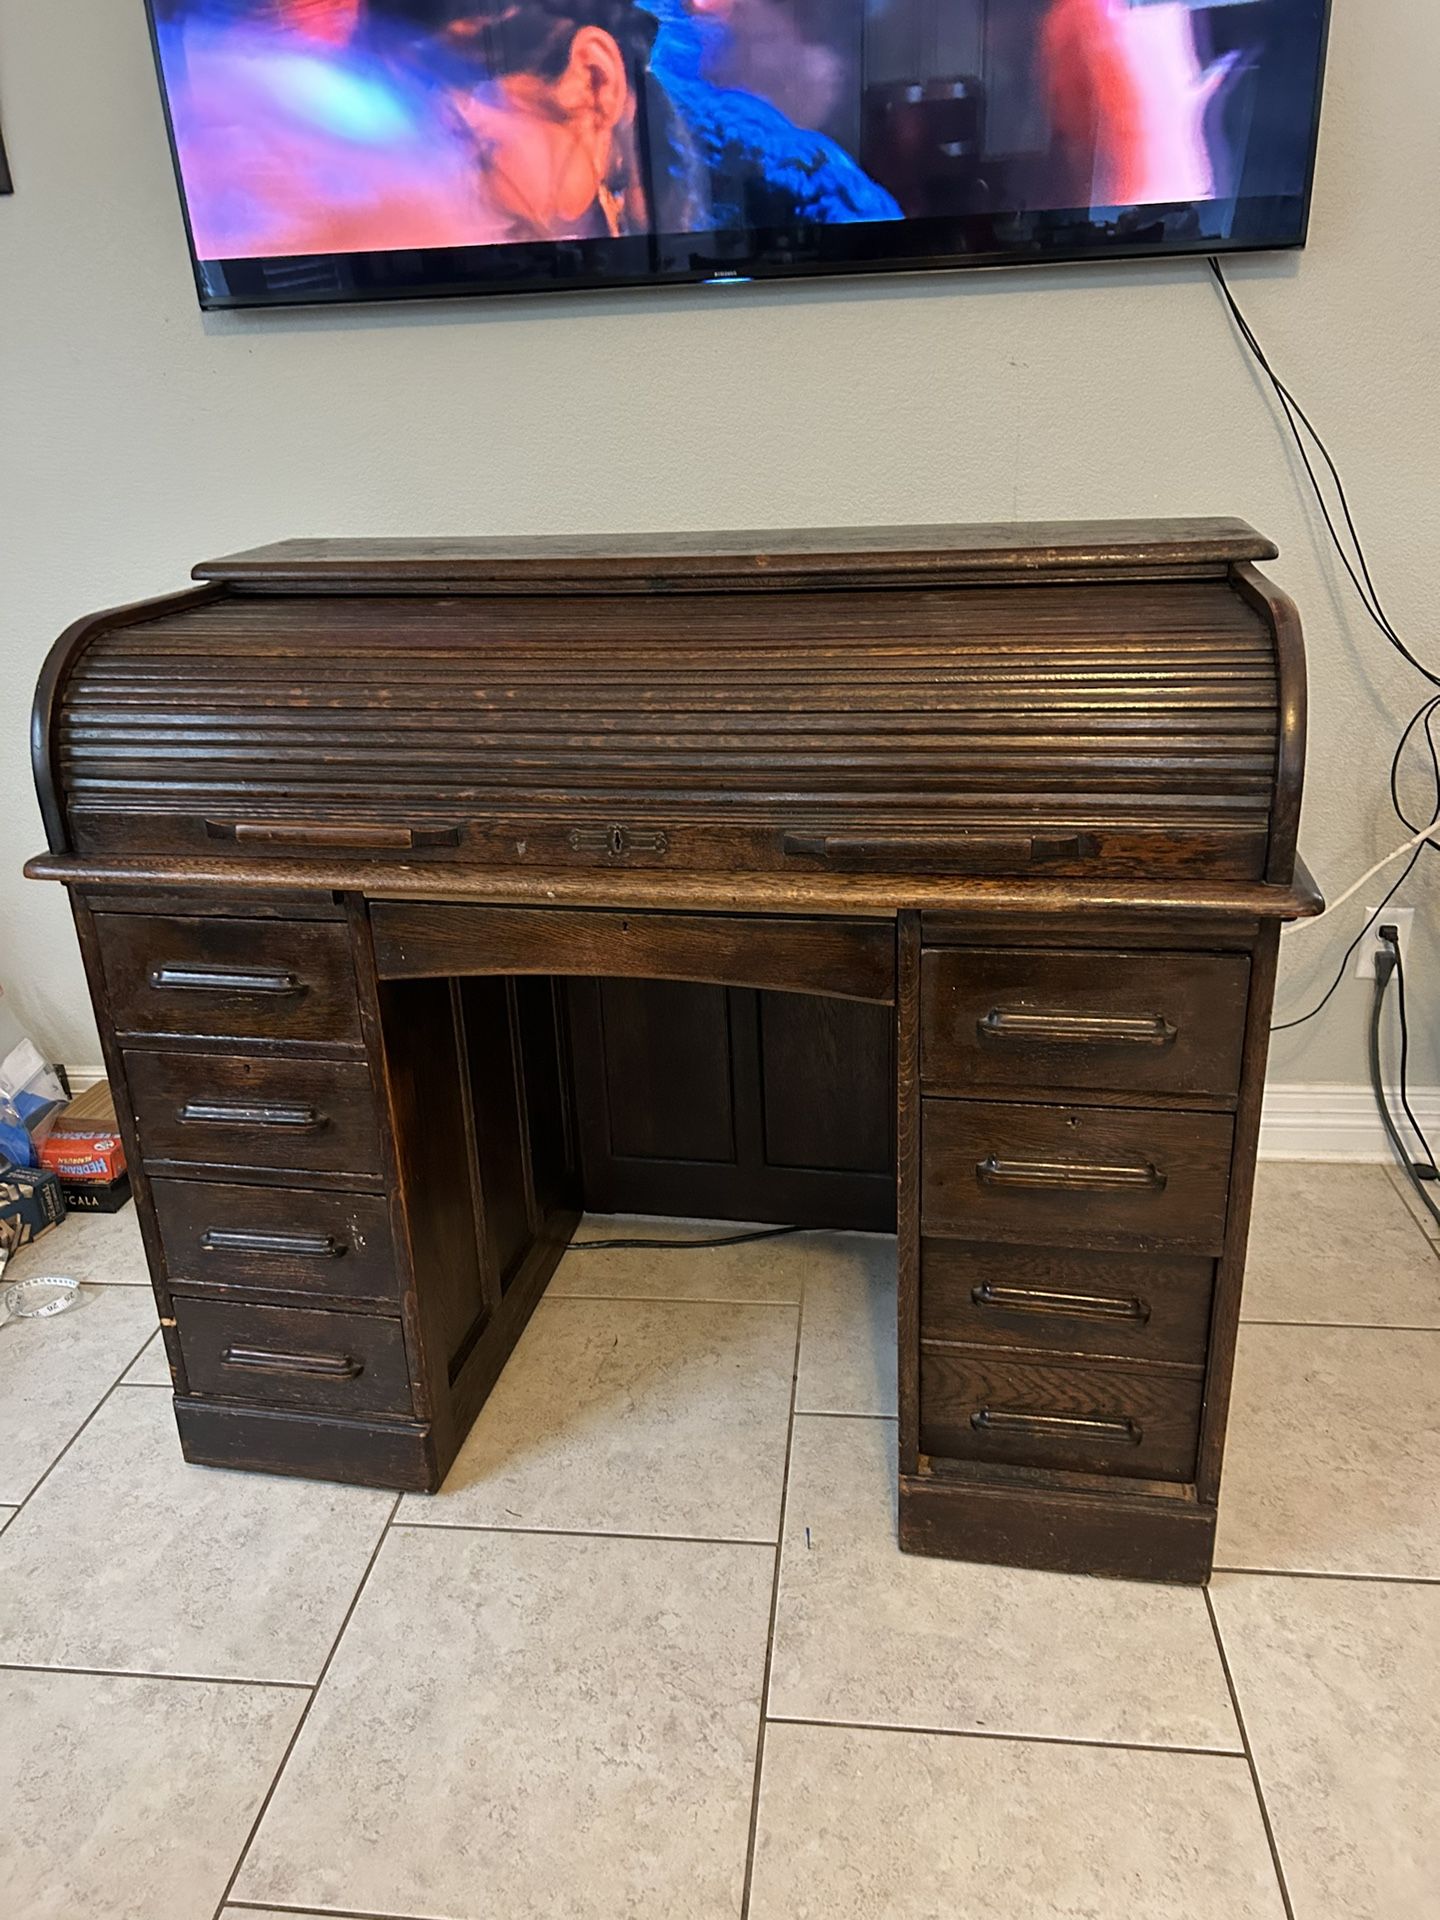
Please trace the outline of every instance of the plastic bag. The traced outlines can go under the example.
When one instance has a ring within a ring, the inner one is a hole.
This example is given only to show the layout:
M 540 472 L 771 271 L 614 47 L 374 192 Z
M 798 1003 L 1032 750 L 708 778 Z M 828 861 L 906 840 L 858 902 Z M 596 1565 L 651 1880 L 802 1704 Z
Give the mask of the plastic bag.
M 0 1064 L 0 1153 L 17 1165 L 34 1167 L 39 1164 L 38 1150 L 68 1098 L 62 1081 L 28 1038 L 20 1040 Z M 24 1141 L 13 1130 L 17 1124 Z
M 0 1094 L 0 1166 L 7 1164 L 23 1168 L 38 1166 L 38 1149 L 13 1102 Z

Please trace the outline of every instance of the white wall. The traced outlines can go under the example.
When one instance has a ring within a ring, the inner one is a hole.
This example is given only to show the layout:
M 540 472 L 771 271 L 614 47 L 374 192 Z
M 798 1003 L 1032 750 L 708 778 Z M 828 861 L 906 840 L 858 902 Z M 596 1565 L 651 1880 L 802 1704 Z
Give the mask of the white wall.
M 286 535 L 638 529 L 1196 513 L 1247 515 L 1285 549 L 1276 571 L 1307 619 L 1314 721 L 1302 847 L 1335 892 L 1401 836 L 1389 814 L 1384 781 L 1395 736 L 1423 688 L 1386 658 L 1327 553 L 1279 425 L 1199 263 L 1033 271 L 881 283 L 620 294 L 319 314 L 202 317 L 195 304 L 140 0 L 0 0 L 0 107 L 18 192 L 0 205 L 0 733 L 9 855 L 0 926 L 0 976 L 38 1037 L 73 1062 L 98 1058 L 62 891 L 19 881 L 20 860 L 43 843 L 26 760 L 26 713 L 36 672 L 52 637 L 79 612 L 178 586 L 200 556 Z M 1435 525 L 1440 498 L 1440 118 L 1440 13 L 1431 0 L 1338 0 L 1310 250 L 1233 266 L 1233 283 L 1276 361 L 1328 434 L 1345 472 L 1393 618 L 1437 661 Z M 1284 1081 L 1359 1082 L 1364 988 L 1276 1047 L 1273 1076 Z M 1414 1000 L 1431 1015 L 1418 1041 L 1415 1078 L 1440 1082 L 1440 925 L 1433 887 L 1411 884 L 1422 911 L 1412 966 Z M 1299 935 L 1282 984 L 1281 1011 L 1305 1007 L 1354 927 Z

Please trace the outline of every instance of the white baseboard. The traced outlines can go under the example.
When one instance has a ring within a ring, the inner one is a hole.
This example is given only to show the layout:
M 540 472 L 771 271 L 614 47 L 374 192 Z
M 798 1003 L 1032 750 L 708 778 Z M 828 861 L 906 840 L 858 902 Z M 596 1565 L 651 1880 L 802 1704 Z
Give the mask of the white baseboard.
M 1278 1159 L 1388 1162 L 1392 1157 L 1369 1086 L 1340 1083 L 1270 1084 L 1265 1091 L 1259 1152 L 1262 1159 Z M 1411 1105 L 1433 1143 L 1440 1134 L 1440 1086 L 1411 1088 Z M 67 1069 L 73 1090 L 80 1093 L 106 1077 L 102 1066 L 75 1066 Z M 1398 1110 L 1398 1094 L 1391 1089 L 1392 1108 Z
M 1377 1110 L 1373 1092 L 1367 1084 L 1268 1084 L 1264 1100 L 1259 1151 L 1261 1159 L 1281 1159 L 1388 1162 L 1392 1156 Z M 1440 1087 L 1411 1087 L 1410 1103 L 1417 1119 L 1433 1142 L 1440 1129 Z M 1399 1112 L 1398 1088 L 1389 1089 L 1392 1111 Z

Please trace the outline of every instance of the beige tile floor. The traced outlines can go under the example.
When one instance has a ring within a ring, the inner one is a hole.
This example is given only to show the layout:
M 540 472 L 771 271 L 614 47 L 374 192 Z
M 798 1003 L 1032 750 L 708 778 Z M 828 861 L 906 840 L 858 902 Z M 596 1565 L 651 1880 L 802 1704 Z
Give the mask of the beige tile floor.
M 1331 1920 L 1435 1920 L 1440 1894 L 1440 1250 L 1385 1168 L 1270 1164 L 1261 1169 L 1216 1576 L 1208 1593 L 912 1559 L 893 1546 L 893 1248 L 881 1237 L 814 1234 L 727 1250 L 571 1254 L 441 1495 L 431 1500 L 185 1467 L 179 1460 L 133 1215 L 67 1225 L 11 1271 L 72 1271 L 95 1287 L 72 1317 L 0 1330 L 0 1913 L 8 1920 L 539 1920 Z

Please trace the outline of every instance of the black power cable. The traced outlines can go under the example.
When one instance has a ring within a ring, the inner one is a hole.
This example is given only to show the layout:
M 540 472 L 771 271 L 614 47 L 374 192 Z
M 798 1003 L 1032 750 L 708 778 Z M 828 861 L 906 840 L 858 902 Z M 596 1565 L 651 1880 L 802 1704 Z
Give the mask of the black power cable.
M 1399 653 L 1433 685 L 1440 688 L 1440 675 L 1425 666 L 1406 646 L 1386 614 L 1373 581 L 1341 476 L 1322 436 L 1272 366 L 1257 337 L 1233 295 L 1218 258 L 1211 255 L 1208 263 L 1239 332 L 1279 399 L 1333 543 L 1370 619 Z M 1351 562 L 1304 441 L 1307 434 L 1320 454 L 1334 483 L 1345 524 L 1355 548 L 1356 564 Z
M 1400 1134 L 1385 1092 L 1381 1054 L 1381 1029 L 1386 996 L 1391 980 L 1401 968 L 1398 934 L 1394 928 L 1381 929 L 1383 947 L 1376 957 L 1375 985 L 1369 1026 L 1368 1047 L 1371 1082 L 1383 1126 L 1393 1151 L 1414 1191 L 1430 1214 L 1440 1225 L 1440 1209 L 1427 1191 L 1419 1171 Z M 1409 1113 L 1408 1097 L 1404 1105 Z
M 569 1251 L 617 1250 L 624 1249 L 689 1250 L 725 1247 L 797 1234 L 806 1230 L 798 1226 L 780 1226 L 713 1238 L 687 1239 L 631 1237 L 570 1242 Z
M 1334 978 L 1318 1002 L 1306 1013 L 1294 1019 L 1273 1025 L 1270 1030 L 1272 1034 L 1293 1030 L 1313 1020 L 1325 1007 L 1336 992 L 1344 979 L 1351 959 L 1367 935 L 1403 886 L 1423 854 L 1428 843 L 1423 843 L 1414 852 L 1398 878 L 1391 887 L 1378 907 L 1373 910 L 1346 949 Z
M 1432 764 L 1432 774 L 1436 791 L 1435 807 L 1436 815 L 1440 817 L 1440 748 L 1437 744 L 1433 728 L 1436 713 L 1440 708 L 1440 695 L 1422 705 L 1411 719 L 1402 735 L 1392 760 L 1390 779 L 1392 807 L 1398 818 L 1413 832 L 1418 832 L 1424 822 L 1412 820 L 1401 804 L 1398 789 L 1399 768 L 1403 754 L 1416 727 L 1423 721 Z
M 1403 958 L 1397 928 L 1382 925 L 1379 938 L 1394 952 L 1394 972 L 1400 1033 L 1399 1092 L 1402 1108 L 1425 1155 L 1424 1162 L 1415 1164 L 1418 1177 L 1430 1180 L 1440 1179 L 1440 1168 L 1436 1164 L 1434 1153 L 1410 1103 L 1408 1085 L 1409 1033 Z
M 1210 256 L 1208 264 L 1238 332 L 1276 394 L 1332 542 L 1367 615 L 1393 648 L 1434 687 L 1440 688 L 1440 675 L 1424 665 L 1401 639 L 1378 594 L 1340 472 L 1322 436 L 1275 369 L 1234 296 L 1218 258 Z M 1435 714 L 1440 707 L 1440 694 L 1433 694 L 1417 709 L 1402 733 L 1391 762 L 1389 783 L 1392 805 L 1397 818 L 1414 833 L 1422 824 L 1411 819 L 1401 803 L 1399 788 L 1403 759 L 1417 728 L 1423 726 L 1435 794 L 1430 826 L 1440 825 L 1440 749 L 1434 731 Z M 1315 1006 L 1302 1015 L 1271 1027 L 1274 1034 L 1292 1030 L 1315 1018 L 1328 1004 L 1345 977 L 1352 956 L 1394 898 L 1432 841 L 1420 845 L 1380 904 L 1367 919 L 1346 950 L 1336 974 Z M 1355 551 L 1352 562 L 1305 441 L 1307 436 L 1317 450 L 1334 485 L 1344 523 Z

